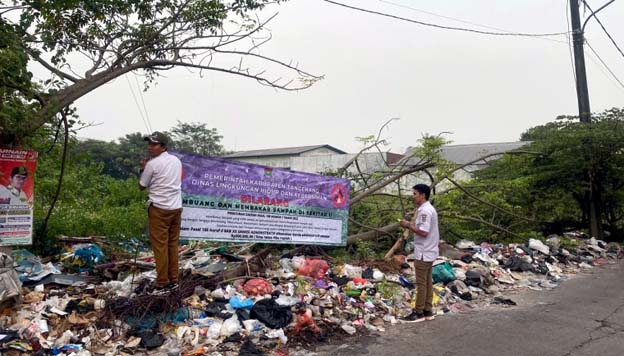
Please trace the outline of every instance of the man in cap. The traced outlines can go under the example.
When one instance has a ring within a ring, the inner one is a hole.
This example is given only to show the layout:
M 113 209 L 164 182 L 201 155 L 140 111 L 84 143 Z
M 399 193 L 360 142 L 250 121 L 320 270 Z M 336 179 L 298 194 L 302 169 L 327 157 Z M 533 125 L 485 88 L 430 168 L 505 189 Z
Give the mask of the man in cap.
M 181 189 L 182 166 L 180 160 L 167 152 L 168 137 L 160 132 L 155 132 L 143 138 L 148 144 L 147 150 L 151 158 L 141 160 L 139 187 L 142 190 L 148 187 L 149 191 L 148 223 L 151 245 L 153 250 L 156 263 L 157 279 L 155 285 L 155 291 L 167 291 L 177 287 L 179 270 L 178 261 L 178 244 L 179 240 L 182 208 Z
M 12 169 L 10 176 L 10 181 L 9 185 L 5 187 L 3 186 L 0 187 L 0 199 L 7 204 L 12 205 L 29 205 L 30 203 L 26 194 L 23 190 L 23 188 L 28 177 L 28 172 L 26 166 L 17 166 Z

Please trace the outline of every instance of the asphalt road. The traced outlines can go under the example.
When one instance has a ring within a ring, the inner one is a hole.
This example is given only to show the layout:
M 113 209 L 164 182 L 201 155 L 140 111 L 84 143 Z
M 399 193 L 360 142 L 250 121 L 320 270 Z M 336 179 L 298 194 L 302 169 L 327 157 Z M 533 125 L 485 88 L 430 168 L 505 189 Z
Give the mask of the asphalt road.
M 583 355 L 624 356 L 624 260 L 615 264 L 595 268 L 589 272 L 583 272 L 564 282 L 557 288 L 550 291 L 523 291 L 510 297 L 519 304 L 514 307 L 494 307 L 471 313 L 441 316 L 432 321 L 414 324 L 400 324 L 388 327 L 386 332 L 375 335 L 352 337 L 342 341 L 318 346 L 316 355 L 434 355 L 438 356 L 505 355 L 511 356 L 530 355 L 579 356 Z

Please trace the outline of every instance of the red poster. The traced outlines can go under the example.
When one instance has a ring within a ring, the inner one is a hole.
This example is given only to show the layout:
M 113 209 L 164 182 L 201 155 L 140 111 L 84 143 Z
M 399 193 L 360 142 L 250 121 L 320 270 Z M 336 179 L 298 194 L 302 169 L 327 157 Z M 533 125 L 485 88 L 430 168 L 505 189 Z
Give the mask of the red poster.
M 34 193 L 34 176 L 38 152 L 27 150 L 0 149 L 0 246 L 23 245 L 32 244 L 33 207 Z

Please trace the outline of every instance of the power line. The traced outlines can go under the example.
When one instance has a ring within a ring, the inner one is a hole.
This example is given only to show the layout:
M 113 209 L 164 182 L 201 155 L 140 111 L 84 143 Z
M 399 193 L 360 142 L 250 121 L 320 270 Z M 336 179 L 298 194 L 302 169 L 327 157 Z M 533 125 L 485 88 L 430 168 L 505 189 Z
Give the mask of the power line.
M 147 121 L 149 127 L 149 131 L 151 134 L 152 130 L 151 121 L 146 106 L 142 92 L 136 75 L 134 75 L 134 78 L 137 85 L 137 91 L 139 92 L 144 111 Z
M 545 37 L 565 35 L 569 33 L 568 31 L 560 33 L 524 33 L 502 32 L 494 32 L 484 31 L 466 28 L 447 26 L 440 25 L 406 18 L 384 13 L 357 7 L 345 4 L 330 0 L 322 0 L 325 2 L 350 9 L 372 14 L 378 15 L 425 26 L 441 29 L 474 33 L 486 35 L 499 36 L 509 36 L 532 37 Z
M 573 56 L 571 39 L 569 34 L 566 35 L 567 41 L 569 54 L 573 73 L 574 83 L 576 83 L 576 74 L 574 60 Z M 566 0 L 566 11 L 565 9 L 566 14 L 567 28 L 568 30 L 570 28 L 569 7 L 569 2 Z
M 586 18 L 581 28 L 581 32 L 585 32 L 585 28 L 588 23 L 591 19 L 591 18 L 596 16 L 596 14 L 614 2 L 616 0 L 610 0 L 602 6 L 595 11 L 592 11 L 592 12 L 589 17 Z M 589 7 L 584 0 L 585 5 L 589 8 Z
M 583 2 L 592 13 L 589 17 L 593 16 L 608 37 L 619 52 L 624 58 L 624 53 L 620 47 L 618 45 L 602 23 L 596 15 L 597 12 L 594 12 L 591 8 L 587 2 L 588 1 L 583 0 Z M 605 7 L 606 5 L 602 7 L 598 10 L 598 11 Z M 607 5 L 611 3 L 611 2 L 607 4 Z
M 448 16 L 420 9 L 410 6 L 393 2 L 386 0 L 377 0 L 380 2 L 397 7 L 403 8 L 411 10 L 415 12 L 423 13 L 429 15 L 454 21 L 471 25 L 483 28 L 491 29 L 499 31 L 510 34 L 512 34 L 515 32 L 509 30 L 497 27 L 482 24 Z M 550 38 L 540 37 L 536 37 L 539 39 L 552 41 L 561 43 L 565 43 L 567 42 Z
M 590 49 L 593 53 L 595 55 L 605 68 L 617 82 L 624 90 L 624 84 L 615 74 L 600 56 L 589 43 L 587 40 L 585 42 Z
M 147 122 L 139 104 L 135 94 L 132 86 L 126 75 L 123 76 L 126 80 L 130 89 L 133 98 L 141 117 L 144 124 L 146 128 L 148 133 L 152 132 Z

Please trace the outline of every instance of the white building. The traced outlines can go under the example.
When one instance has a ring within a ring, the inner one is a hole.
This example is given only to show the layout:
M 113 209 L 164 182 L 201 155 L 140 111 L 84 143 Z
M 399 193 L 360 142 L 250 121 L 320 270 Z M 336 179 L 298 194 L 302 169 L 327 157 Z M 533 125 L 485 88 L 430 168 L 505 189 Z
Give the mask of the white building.
M 305 146 L 267 149 L 244 151 L 237 152 L 224 156 L 224 158 L 238 161 L 268 166 L 278 168 L 294 169 L 292 159 L 302 157 L 316 157 L 320 156 L 326 159 L 330 156 L 343 155 L 347 153 L 330 145 L 317 145 L 313 146 Z M 306 172 L 309 170 L 297 169 Z

